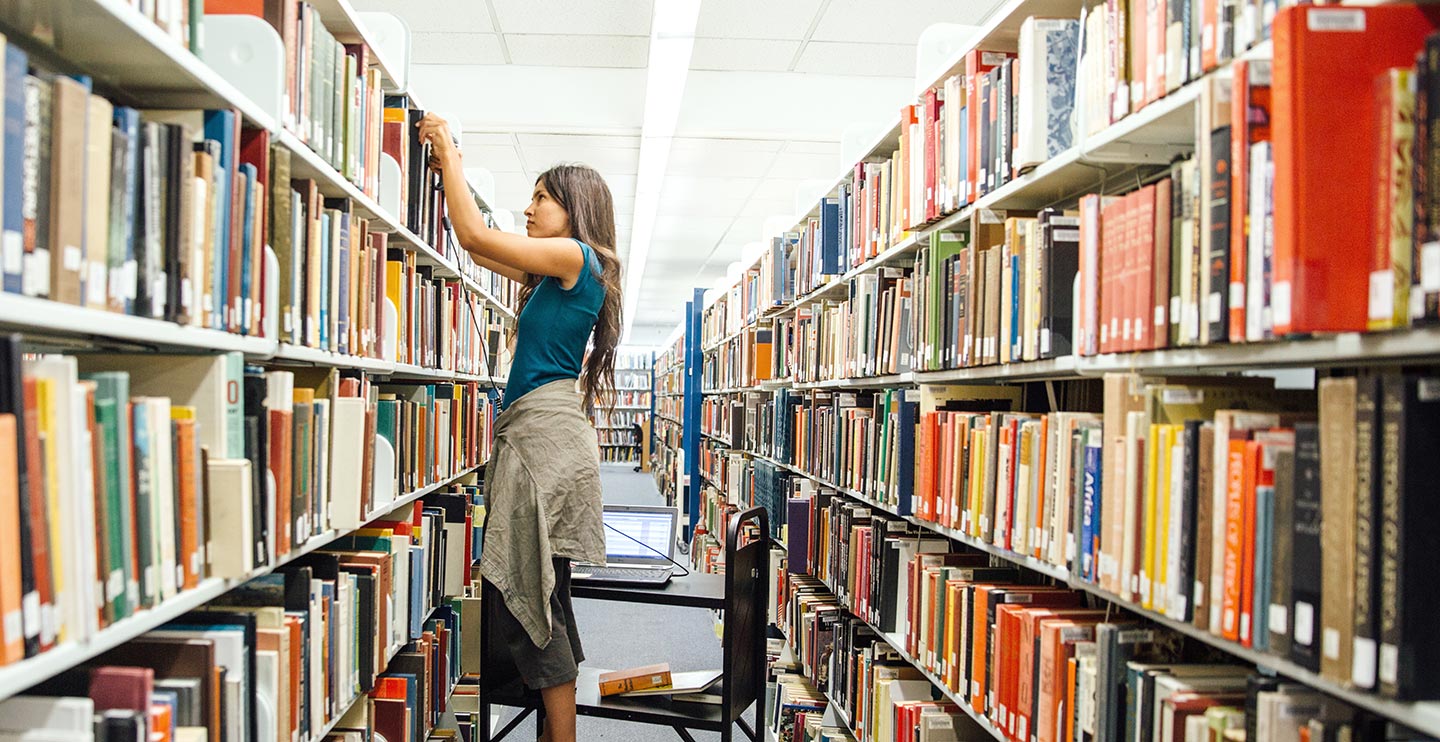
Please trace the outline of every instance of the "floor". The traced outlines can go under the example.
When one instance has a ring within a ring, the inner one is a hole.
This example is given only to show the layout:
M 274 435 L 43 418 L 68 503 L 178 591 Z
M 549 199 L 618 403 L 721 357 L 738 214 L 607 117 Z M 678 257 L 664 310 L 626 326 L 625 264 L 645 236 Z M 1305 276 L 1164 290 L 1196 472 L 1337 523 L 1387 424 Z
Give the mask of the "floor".
M 676 671 L 718 668 L 722 661 L 721 646 L 714 632 L 714 615 L 709 610 L 673 607 L 642 607 L 605 601 L 576 600 L 575 607 L 588 665 L 611 669 L 666 662 Z M 650 473 L 636 473 L 630 464 L 602 464 L 601 471 L 605 502 L 613 504 L 648 505 L 663 504 Z M 577 738 L 584 742 L 607 740 L 631 742 L 671 742 L 679 739 L 672 729 L 583 717 L 577 721 Z M 507 740 L 526 742 L 535 739 L 534 720 L 526 720 Z M 695 732 L 695 738 L 717 740 L 720 735 Z M 515 713 L 507 709 L 501 718 L 508 719 Z

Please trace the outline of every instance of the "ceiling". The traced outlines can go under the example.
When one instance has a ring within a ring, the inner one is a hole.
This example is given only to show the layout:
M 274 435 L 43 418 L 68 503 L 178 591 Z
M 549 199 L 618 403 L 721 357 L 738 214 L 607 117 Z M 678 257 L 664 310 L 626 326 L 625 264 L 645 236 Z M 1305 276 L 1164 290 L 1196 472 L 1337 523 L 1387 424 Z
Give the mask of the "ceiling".
M 915 95 L 916 42 L 925 28 L 939 22 L 979 25 L 1001 0 L 701 0 L 692 53 L 645 265 L 626 265 L 626 271 L 644 270 L 630 340 L 636 346 L 662 343 L 679 322 L 694 289 L 715 286 L 749 243 L 760 241 L 767 221 L 795 216 L 831 185 L 849 163 L 841 163 L 841 140 L 852 126 L 864 131 L 886 123 Z M 460 125 L 465 168 L 480 181 L 493 177 L 492 205 L 518 213 L 526 207 L 536 176 L 555 162 L 591 164 L 605 177 L 615 198 L 618 248 L 623 261 L 628 254 L 635 211 L 653 10 L 652 0 L 352 0 L 357 9 L 393 12 L 411 28 L 411 87 L 425 105 Z

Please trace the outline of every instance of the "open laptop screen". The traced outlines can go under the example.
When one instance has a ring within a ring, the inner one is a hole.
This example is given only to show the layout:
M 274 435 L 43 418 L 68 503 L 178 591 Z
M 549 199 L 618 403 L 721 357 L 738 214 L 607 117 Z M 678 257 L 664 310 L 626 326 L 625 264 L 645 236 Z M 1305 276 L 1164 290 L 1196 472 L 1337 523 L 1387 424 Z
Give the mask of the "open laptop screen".
M 606 542 L 607 562 L 613 564 L 642 564 L 669 565 L 668 556 L 672 556 L 676 515 L 675 509 L 664 507 L 645 508 L 641 507 L 607 506 L 603 512 Z

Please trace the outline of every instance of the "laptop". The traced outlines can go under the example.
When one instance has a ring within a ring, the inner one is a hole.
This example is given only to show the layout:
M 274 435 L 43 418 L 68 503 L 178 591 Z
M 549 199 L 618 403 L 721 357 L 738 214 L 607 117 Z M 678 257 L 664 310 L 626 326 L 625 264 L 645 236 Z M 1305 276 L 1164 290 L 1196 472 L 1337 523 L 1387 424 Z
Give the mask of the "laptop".
M 614 505 L 606 504 L 602 512 L 606 541 L 606 563 L 602 565 L 578 563 L 572 566 L 571 583 L 662 587 L 671 579 L 678 524 L 678 511 L 675 507 Z

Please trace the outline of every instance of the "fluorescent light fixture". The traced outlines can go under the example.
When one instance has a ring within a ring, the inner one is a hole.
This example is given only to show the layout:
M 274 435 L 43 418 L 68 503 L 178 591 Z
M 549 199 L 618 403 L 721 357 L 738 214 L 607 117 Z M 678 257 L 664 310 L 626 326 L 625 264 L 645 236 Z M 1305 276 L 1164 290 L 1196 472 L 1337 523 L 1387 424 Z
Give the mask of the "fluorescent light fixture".
M 663 185 L 671 142 L 676 128 L 689 68 L 701 0 L 662 0 L 655 3 L 652 21 L 645 99 L 630 246 L 625 258 L 623 340 L 628 342 L 633 324 Z

